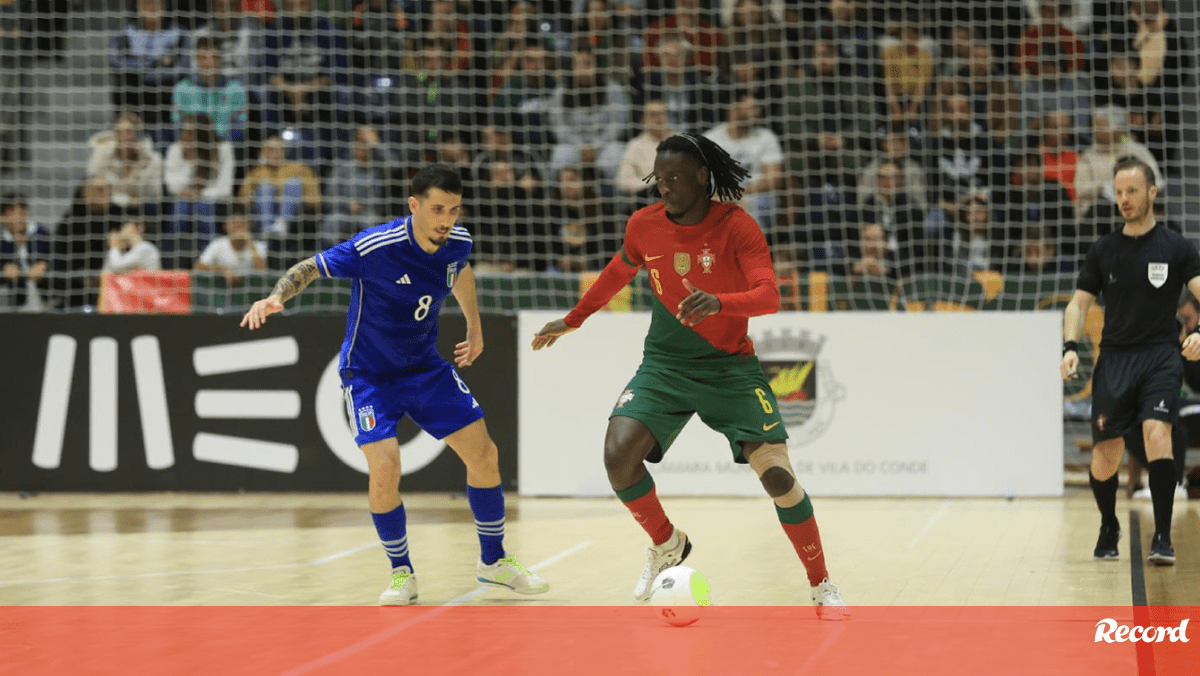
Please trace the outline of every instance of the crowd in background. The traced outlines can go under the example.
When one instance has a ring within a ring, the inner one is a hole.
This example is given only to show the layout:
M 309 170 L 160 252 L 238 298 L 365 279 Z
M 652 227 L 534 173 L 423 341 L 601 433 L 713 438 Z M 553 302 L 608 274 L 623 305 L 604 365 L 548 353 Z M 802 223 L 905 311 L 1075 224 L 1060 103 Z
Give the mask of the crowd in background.
M 1091 240 L 1114 227 L 1112 166 L 1128 154 L 1152 164 L 1162 193 L 1178 175 L 1181 91 L 1196 84 L 1176 22 L 1161 0 L 932 0 L 921 2 L 870 0 L 367 0 L 319 5 L 309 0 L 135 0 L 108 53 L 114 120 L 89 139 L 90 157 L 70 208 L 58 224 L 32 224 L 24 196 L 6 192 L 0 200 L 0 283 L 19 307 L 86 306 L 95 303 L 96 277 L 103 270 L 192 269 L 224 273 L 232 283 L 257 270 L 276 269 L 407 211 L 407 178 L 424 163 L 438 160 L 459 168 L 467 188 L 463 224 L 474 233 L 476 267 L 485 273 L 598 271 L 617 250 L 626 216 L 656 199 L 647 181 L 658 141 L 681 131 L 708 135 L 751 170 L 741 204 L 759 221 L 783 273 L 814 271 L 890 279 L 918 273 L 1040 275 L 1076 270 Z M 0 45 L 19 37 L 22 0 L 0 0 Z M 10 122 L 0 93 L 0 140 Z M 65 47 L 53 41 L 39 48 L 52 54 Z

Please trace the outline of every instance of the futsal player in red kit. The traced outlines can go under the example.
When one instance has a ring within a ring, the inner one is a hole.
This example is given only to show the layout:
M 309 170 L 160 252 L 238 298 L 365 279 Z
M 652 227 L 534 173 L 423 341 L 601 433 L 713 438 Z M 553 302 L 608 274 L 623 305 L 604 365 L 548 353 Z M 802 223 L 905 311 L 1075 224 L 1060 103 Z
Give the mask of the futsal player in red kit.
M 748 172 L 721 147 L 705 137 L 682 134 L 667 138 L 658 145 L 652 179 L 661 195 L 661 202 L 635 212 L 627 223 L 623 247 L 569 314 L 544 326 L 533 338 L 533 350 L 549 347 L 600 309 L 643 268 L 647 270 L 655 300 L 642 365 L 619 397 L 609 419 L 604 448 L 604 461 L 610 485 L 651 539 L 647 562 L 633 590 L 634 599 L 646 600 L 660 571 L 683 562 L 692 550 L 691 540 L 666 517 L 645 462 L 659 463 L 693 414 L 729 440 L 734 461 L 751 465 L 774 504 L 779 520 L 806 570 L 817 615 L 823 619 L 847 619 L 850 613 L 837 588 L 830 582 L 811 501 L 796 479 L 786 444 L 787 435 L 777 403 L 747 333 L 749 317 L 777 313 L 781 298 L 767 242 L 754 219 L 733 202 L 741 198 Z

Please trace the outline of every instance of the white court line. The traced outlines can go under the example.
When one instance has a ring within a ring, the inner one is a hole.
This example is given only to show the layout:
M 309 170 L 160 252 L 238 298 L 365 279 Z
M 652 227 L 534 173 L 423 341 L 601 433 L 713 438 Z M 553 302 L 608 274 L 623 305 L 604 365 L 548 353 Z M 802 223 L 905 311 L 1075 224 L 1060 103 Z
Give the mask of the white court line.
M 296 676 L 327 665 L 379 643 L 414 625 L 437 616 L 465 601 L 474 598 L 491 589 L 490 587 L 480 587 L 432 610 L 380 632 L 361 641 L 324 657 L 283 673 L 283 676 Z M 589 540 L 580 543 L 549 558 L 529 567 L 529 571 L 536 571 L 549 566 L 568 556 L 588 547 L 593 542 Z
M 378 541 L 372 542 L 303 563 L 234 567 L 194 570 L 149 572 L 141 573 L 33 579 L 0 580 L 0 586 L 20 586 L 66 582 L 80 582 L 194 575 L 221 574 L 226 573 L 292 569 L 322 565 L 373 547 L 381 546 Z
M 930 532 L 935 524 L 945 515 L 949 505 L 945 503 L 932 515 L 931 515 L 922 528 L 908 544 L 906 550 L 914 548 L 922 538 Z

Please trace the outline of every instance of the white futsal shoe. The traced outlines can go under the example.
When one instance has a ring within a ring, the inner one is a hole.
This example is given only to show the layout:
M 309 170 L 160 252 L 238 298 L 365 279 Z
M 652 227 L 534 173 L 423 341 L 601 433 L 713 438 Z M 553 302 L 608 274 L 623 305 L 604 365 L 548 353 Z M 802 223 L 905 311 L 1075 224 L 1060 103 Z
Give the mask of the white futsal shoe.
M 691 552 L 692 546 L 686 534 L 679 529 L 675 529 L 669 539 L 661 545 L 652 545 L 647 547 L 647 562 L 633 591 L 632 597 L 638 601 L 646 601 L 651 597 L 653 582 L 663 570 L 681 564 Z
M 379 606 L 400 606 L 411 605 L 418 598 L 416 578 L 409 567 L 402 567 L 393 571 L 391 585 L 382 592 L 379 598 Z
M 818 619 L 830 621 L 838 621 L 850 619 L 850 609 L 840 595 L 839 589 L 826 578 L 819 584 L 811 588 L 811 596 Z
M 549 590 L 549 583 L 520 564 L 513 555 L 508 555 L 489 565 L 485 564 L 481 560 L 477 561 L 477 580 L 487 585 L 505 587 L 517 593 L 530 595 L 543 593 Z

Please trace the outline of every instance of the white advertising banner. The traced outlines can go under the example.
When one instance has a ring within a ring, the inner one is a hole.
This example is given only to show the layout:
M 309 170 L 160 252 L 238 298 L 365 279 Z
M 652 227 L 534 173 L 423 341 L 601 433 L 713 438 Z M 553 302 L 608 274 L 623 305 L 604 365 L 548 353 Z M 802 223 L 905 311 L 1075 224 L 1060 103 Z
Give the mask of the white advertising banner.
M 749 331 L 784 414 L 792 460 L 802 484 L 815 495 L 870 496 L 1059 496 L 1063 489 L 1062 383 L 1058 376 L 1061 314 L 1050 312 L 981 313 L 783 313 L 751 320 Z M 648 313 L 599 313 L 547 350 L 519 350 L 519 491 L 530 496 L 611 496 L 602 459 L 608 415 L 641 361 L 643 340 L 651 321 Z M 733 463 L 729 443 L 694 416 L 661 462 L 650 467 L 660 495 L 763 495 L 763 490 L 750 468 Z M 522 312 L 519 335 L 528 340 L 547 322 L 563 315 L 558 312 Z

